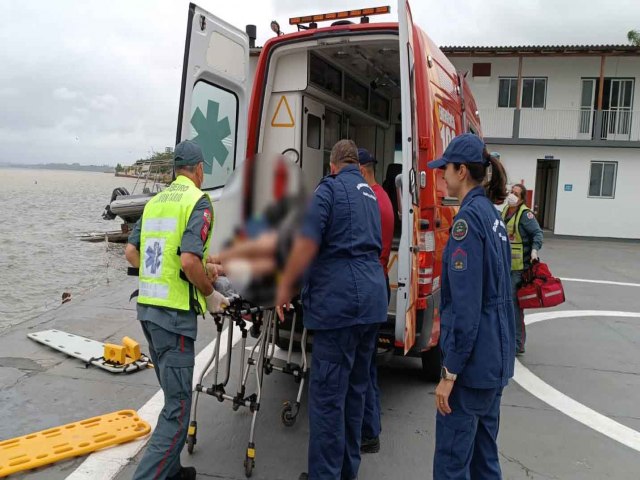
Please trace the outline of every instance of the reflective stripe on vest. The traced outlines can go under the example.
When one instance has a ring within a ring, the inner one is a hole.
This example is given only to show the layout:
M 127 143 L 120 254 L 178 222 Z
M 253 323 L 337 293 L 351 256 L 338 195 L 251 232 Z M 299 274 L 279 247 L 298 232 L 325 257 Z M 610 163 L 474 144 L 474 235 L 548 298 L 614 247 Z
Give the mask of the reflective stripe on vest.
M 507 232 L 511 246 L 511 255 L 512 259 L 511 270 L 524 270 L 524 248 L 523 241 L 518 228 L 521 217 L 524 212 L 529 211 L 529 208 L 524 204 L 522 204 L 516 214 L 512 216 L 510 220 L 506 222 L 507 211 L 509 207 L 505 206 L 502 212 L 502 218 L 505 220 Z
M 141 222 L 139 282 L 138 303 L 187 311 L 195 309 L 198 313 L 206 311 L 206 302 L 204 296 L 192 285 L 181 276 L 181 262 L 179 248 L 190 217 L 196 205 L 201 198 L 208 195 L 197 188 L 191 180 L 184 176 L 178 176 L 176 180 L 167 188 L 153 197 L 145 206 Z M 204 247 L 203 265 L 207 257 L 213 226 L 213 218 Z M 198 304 L 201 312 L 197 311 Z

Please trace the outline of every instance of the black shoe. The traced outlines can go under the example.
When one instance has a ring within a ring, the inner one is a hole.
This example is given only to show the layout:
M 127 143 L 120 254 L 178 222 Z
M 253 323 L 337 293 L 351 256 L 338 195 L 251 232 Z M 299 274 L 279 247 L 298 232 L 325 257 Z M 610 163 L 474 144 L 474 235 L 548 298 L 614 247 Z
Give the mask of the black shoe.
M 360 449 L 361 453 L 378 453 L 380 450 L 380 441 L 378 436 L 373 438 L 362 438 Z
M 167 480 L 196 480 L 196 469 L 193 467 L 181 467 L 179 472 L 173 476 L 167 478 Z
M 308 480 L 309 476 L 308 478 L 308 473 L 304 472 L 306 473 L 301 473 L 298 479 L 299 480 Z

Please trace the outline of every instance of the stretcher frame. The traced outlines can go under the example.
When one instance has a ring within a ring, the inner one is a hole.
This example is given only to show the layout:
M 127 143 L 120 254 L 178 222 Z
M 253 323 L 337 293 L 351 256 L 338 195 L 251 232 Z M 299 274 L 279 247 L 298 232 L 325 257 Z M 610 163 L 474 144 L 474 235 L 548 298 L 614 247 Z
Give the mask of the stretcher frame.
M 282 423 L 289 428 L 295 424 L 300 408 L 303 391 L 309 372 L 306 350 L 307 330 L 303 330 L 301 341 L 301 364 L 291 362 L 294 343 L 294 334 L 290 336 L 286 361 L 274 359 L 277 337 L 277 315 L 273 307 L 268 308 L 252 305 L 236 296 L 222 313 L 213 315 L 216 328 L 216 338 L 213 353 L 205 367 L 196 385 L 190 424 L 186 441 L 188 454 L 193 453 L 197 440 L 197 411 L 200 392 L 214 397 L 220 402 L 231 401 L 233 412 L 242 407 L 248 408 L 252 414 L 249 439 L 244 462 L 245 474 L 247 478 L 251 477 L 255 464 L 256 451 L 255 444 L 256 421 L 261 402 L 264 376 L 276 371 L 293 376 L 299 386 L 295 402 L 285 401 L 280 413 Z M 226 390 L 231 376 L 234 331 L 236 327 L 240 330 L 241 338 L 239 372 L 236 394 L 231 396 Z M 228 326 L 227 350 L 223 376 L 220 351 L 221 339 L 225 324 Z M 247 383 L 252 370 L 256 380 L 256 391 L 247 395 Z M 203 386 L 204 377 L 212 366 L 213 384 L 208 387 Z M 247 356 L 247 333 L 258 339 Z M 294 309 L 291 329 L 294 330 L 297 316 Z

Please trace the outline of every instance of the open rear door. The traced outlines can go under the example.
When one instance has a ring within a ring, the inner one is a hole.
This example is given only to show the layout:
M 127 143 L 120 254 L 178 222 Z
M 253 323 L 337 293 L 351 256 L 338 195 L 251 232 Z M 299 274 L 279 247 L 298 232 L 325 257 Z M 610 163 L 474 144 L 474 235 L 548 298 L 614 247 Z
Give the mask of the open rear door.
M 406 0 L 398 0 L 400 66 L 401 76 L 402 145 L 402 225 L 401 238 L 398 256 L 398 284 L 395 340 L 403 339 L 404 353 L 407 354 L 415 342 L 416 330 L 416 305 L 418 290 L 418 264 L 417 257 L 418 241 L 417 237 L 419 214 L 420 216 L 419 199 L 416 181 L 417 163 L 417 117 L 415 95 L 413 24 L 409 5 Z
M 190 4 L 188 17 L 176 144 L 185 139 L 192 139 L 199 144 L 209 165 L 205 165 L 204 190 L 212 190 L 212 199 L 217 200 L 220 191 L 238 163 L 245 159 L 249 86 L 249 41 L 246 33 L 230 25 L 194 4 Z

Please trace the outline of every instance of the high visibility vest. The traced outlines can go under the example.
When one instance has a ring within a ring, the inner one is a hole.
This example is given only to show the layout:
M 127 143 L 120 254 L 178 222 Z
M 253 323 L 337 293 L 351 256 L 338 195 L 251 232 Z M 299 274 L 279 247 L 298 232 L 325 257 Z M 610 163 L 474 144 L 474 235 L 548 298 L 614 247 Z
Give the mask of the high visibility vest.
M 511 270 L 524 270 L 524 247 L 522 238 L 519 229 L 519 224 L 522 214 L 530 210 L 523 202 L 516 213 L 506 224 L 506 228 L 511 246 L 511 255 L 512 259 L 511 266 Z M 506 220 L 507 212 L 509 207 L 505 206 L 502 212 L 502 216 L 503 220 Z
M 207 194 L 198 189 L 192 181 L 184 176 L 178 176 L 170 186 L 153 197 L 145 206 L 141 222 L 139 284 L 138 303 L 187 311 L 193 309 L 199 314 L 206 311 L 206 301 L 204 295 L 188 281 L 182 270 L 179 247 L 190 217 L 198 201 L 204 196 L 209 198 Z M 213 217 L 203 251 L 203 266 L 206 261 L 213 227 Z

